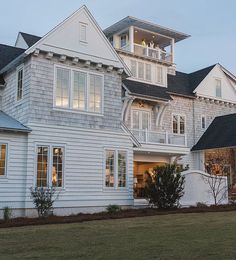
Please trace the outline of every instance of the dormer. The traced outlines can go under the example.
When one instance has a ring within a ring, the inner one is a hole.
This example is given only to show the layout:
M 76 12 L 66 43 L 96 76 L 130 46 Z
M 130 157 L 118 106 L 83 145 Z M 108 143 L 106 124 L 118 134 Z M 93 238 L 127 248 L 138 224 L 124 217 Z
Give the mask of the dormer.
M 170 66 L 174 66 L 174 51 L 175 43 L 182 40 L 187 38 L 189 35 L 182 33 L 145 21 L 132 17 L 128 16 L 104 30 L 104 32 L 108 38 L 111 43 L 120 54 L 130 55 L 134 57 L 149 60 L 147 61 L 157 62 L 164 65 Z

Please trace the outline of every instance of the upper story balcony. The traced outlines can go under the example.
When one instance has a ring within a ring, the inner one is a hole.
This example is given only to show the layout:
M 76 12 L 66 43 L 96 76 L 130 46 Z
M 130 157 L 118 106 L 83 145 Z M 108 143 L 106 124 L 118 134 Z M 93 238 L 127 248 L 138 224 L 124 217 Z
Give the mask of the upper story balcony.
M 174 65 L 174 51 L 175 43 L 188 37 L 188 35 L 154 24 L 131 17 L 127 17 L 122 20 L 107 28 L 104 32 L 113 46 L 120 52 L 122 52 L 139 57 L 144 58 L 163 63 L 170 65 Z

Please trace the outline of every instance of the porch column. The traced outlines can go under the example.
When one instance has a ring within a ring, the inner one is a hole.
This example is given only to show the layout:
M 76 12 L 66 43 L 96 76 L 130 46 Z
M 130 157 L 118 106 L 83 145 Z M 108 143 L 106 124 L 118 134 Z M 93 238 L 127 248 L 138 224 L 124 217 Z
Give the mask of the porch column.
M 135 27 L 131 26 L 129 28 L 129 36 L 130 50 L 133 54 L 134 51 L 134 28 Z
M 173 39 L 171 39 L 171 62 L 174 63 L 175 49 L 174 50 L 175 44 L 175 40 Z

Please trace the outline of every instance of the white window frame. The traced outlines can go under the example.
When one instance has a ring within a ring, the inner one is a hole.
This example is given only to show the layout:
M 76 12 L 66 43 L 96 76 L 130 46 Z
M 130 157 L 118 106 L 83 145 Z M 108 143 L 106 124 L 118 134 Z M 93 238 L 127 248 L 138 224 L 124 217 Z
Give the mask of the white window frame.
M 159 65 L 155 66 L 156 74 L 156 83 L 162 85 L 164 85 L 165 81 L 164 83 L 164 70 L 162 66 L 157 66 Z M 158 75 L 158 74 L 158 70 L 160 70 L 160 81 Z
M 144 112 L 148 113 L 148 126 L 147 130 L 150 130 L 151 128 L 151 111 L 147 109 L 131 109 L 131 128 L 134 129 L 133 126 L 134 125 L 133 122 L 134 124 L 133 117 L 133 112 L 136 111 L 139 113 L 139 128 L 136 130 L 145 130 L 141 128 L 142 120 L 142 113 Z
M 205 125 L 207 125 L 206 120 L 206 115 L 201 115 L 201 129 L 204 130 L 208 127 Z M 203 119 L 204 117 L 205 127 L 203 127 L 203 120 L 202 122 Z
M 15 98 L 17 103 L 19 103 L 23 100 L 24 94 L 24 79 L 25 75 L 24 64 L 22 64 L 16 68 L 16 96 Z M 22 96 L 19 100 L 18 97 L 18 75 L 19 71 L 21 71 L 22 69 Z
M 8 169 L 9 153 L 9 142 L 0 142 L 0 145 L 6 145 L 6 155 L 5 168 L 4 175 L 0 175 L 0 180 L 3 180 L 7 178 L 8 174 Z
M 172 134 L 177 135 L 185 135 L 187 131 L 186 131 L 187 129 L 186 128 L 187 124 L 186 119 L 186 115 L 183 114 L 173 113 L 172 112 L 171 123 Z M 177 126 L 178 130 L 177 133 L 174 133 L 173 124 L 173 120 L 174 116 L 177 116 L 178 117 Z M 185 130 L 183 134 L 180 133 L 180 117 L 184 117 L 184 130 Z
M 128 190 L 129 186 L 128 179 L 129 172 L 127 171 L 129 170 L 128 161 L 129 152 L 126 148 L 118 147 L 104 147 L 104 153 L 103 172 L 103 189 L 106 190 Z M 106 184 L 106 152 L 108 151 L 113 151 L 115 152 L 114 161 L 114 187 L 107 187 Z M 118 153 L 120 152 L 125 152 L 126 154 L 126 186 L 124 187 L 119 187 L 118 184 Z
M 79 22 L 79 39 L 81 43 L 85 43 L 86 44 L 88 43 L 87 38 L 87 34 L 88 24 L 81 22 Z M 83 39 L 82 34 L 83 31 L 81 30 L 84 30 L 85 36 Z
M 37 162 L 38 152 L 38 147 L 39 147 L 43 146 L 48 147 L 48 160 L 47 179 L 47 187 L 52 187 L 59 190 L 64 190 L 65 188 L 65 178 L 66 160 L 66 145 L 64 144 L 50 143 L 46 143 L 40 142 L 35 144 L 35 154 L 34 173 L 34 187 L 38 187 L 37 184 L 37 166 L 38 160 Z M 52 186 L 52 178 L 53 160 L 53 148 L 62 148 L 63 150 L 63 158 L 62 177 L 62 187 Z
M 215 78 L 215 94 L 216 98 L 222 98 L 222 80 L 219 78 Z M 217 95 L 218 90 L 220 93 L 220 95 Z M 220 82 L 220 85 L 217 84 L 217 82 Z M 218 88 L 219 86 L 219 90 Z
M 80 113 L 89 114 L 100 116 L 103 116 L 104 112 L 104 74 L 84 69 L 82 69 L 72 68 L 68 66 L 64 66 L 56 64 L 54 66 L 54 85 L 53 90 L 54 88 L 53 99 L 53 108 L 54 110 L 58 110 L 74 112 Z M 59 68 L 66 69 L 70 71 L 69 95 L 69 104 L 68 108 L 63 107 L 59 106 L 56 106 L 56 102 L 57 74 L 57 68 Z M 73 71 L 86 73 L 87 77 L 86 81 L 87 83 L 85 93 L 86 91 L 85 100 L 85 108 L 84 110 L 78 109 L 73 108 L 73 91 L 74 75 Z M 89 111 L 89 93 L 90 79 L 89 75 L 92 74 L 102 77 L 101 101 L 101 105 L 100 112 L 93 112 Z

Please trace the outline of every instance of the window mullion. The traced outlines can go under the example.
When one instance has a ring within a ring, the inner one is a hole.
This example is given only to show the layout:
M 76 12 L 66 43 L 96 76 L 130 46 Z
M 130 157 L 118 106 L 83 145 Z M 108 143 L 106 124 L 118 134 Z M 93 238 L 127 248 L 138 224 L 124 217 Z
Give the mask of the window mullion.
M 53 155 L 52 151 L 53 147 L 52 146 L 48 146 L 48 168 L 47 166 L 48 170 L 47 174 L 48 178 L 48 187 L 51 187 L 52 185 L 52 172 L 53 168 L 52 161 L 52 153 Z

